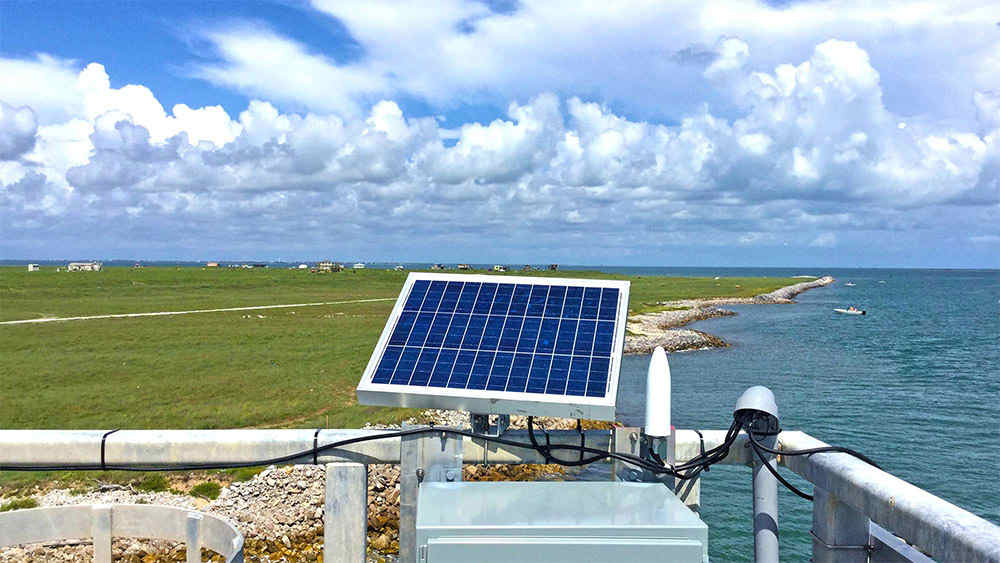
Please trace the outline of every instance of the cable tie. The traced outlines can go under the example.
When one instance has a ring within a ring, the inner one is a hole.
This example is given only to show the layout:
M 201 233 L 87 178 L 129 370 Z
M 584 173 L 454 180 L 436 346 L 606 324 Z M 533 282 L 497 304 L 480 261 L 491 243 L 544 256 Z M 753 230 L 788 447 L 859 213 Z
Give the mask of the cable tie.
M 107 437 L 112 434 L 119 431 L 121 429 L 117 428 L 106 432 L 102 435 L 100 453 L 100 462 L 101 470 L 106 470 L 105 455 L 105 448 Z
M 576 428 L 580 436 L 580 441 L 579 462 L 582 464 L 584 460 L 584 449 L 582 449 L 586 447 L 586 442 L 582 427 L 581 419 L 578 418 L 577 421 Z
M 318 436 L 322 428 L 317 428 L 314 433 L 313 442 L 313 461 L 314 465 L 318 465 Z
M 703 433 L 699 430 L 694 430 L 699 437 L 700 443 L 700 453 L 699 457 L 703 459 L 705 455 L 705 447 Z M 711 464 L 705 464 L 703 471 L 708 472 Z

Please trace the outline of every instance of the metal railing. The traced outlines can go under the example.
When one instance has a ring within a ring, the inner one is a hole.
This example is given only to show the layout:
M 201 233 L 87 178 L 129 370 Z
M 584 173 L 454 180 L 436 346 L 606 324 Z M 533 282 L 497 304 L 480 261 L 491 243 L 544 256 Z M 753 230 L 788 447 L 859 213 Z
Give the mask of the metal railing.
M 57 541 L 70 538 L 93 538 L 94 563 L 112 563 L 112 538 L 118 536 L 186 542 L 186 563 L 198 563 L 202 562 L 201 549 L 207 548 L 221 555 L 227 563 L 243 563 L 243 537 L 228 521 L 212 515 L 176 507 L 151 505 L 116 504 L 112 505 L 71 505 L 17 510 L 0 513 L 0 546 L 6 547 L 24 544 Z
M 813 508 L 813 560 L 817 562 L 894 561 L 920 561 L 926 555 L 941 561 L 1000 561 L 1000 527 L 845 453 L 824 453 L 797 457 L 781 457 L 778 462 L 815 485 Z M 326 464 L 327 482 L 324 521 L 324 546 L 327 561 L 364 561 L 367 523 L 367 464 L 401 464 L 401 560 L 414 560 L 413 538 L 415 500 L 419 479 L 409 478 L 429 468 L 429 459 L 420 447 L 421 440 L 434 440 L 435 446 L 426 451 L 444 451 L 443 441 L 451 441 L 452 462 L 471 464 L 516 464 L 545 462 L 543 456 L 533 449 L 494 445 L 477 438 L 442 436 L 407 439 L 396 437 L 358 443 L 318 454 L 316 463 Z M 107 465 L 134 466 L 248 462 L 312 449 L 315 430 L 122 430 L 108 437 L 103 451 Z M 0 430 L 0 466 L 62 465 L 67 466 L 91 466 L 100 459 L 102 438 L 107 432 L 100 430 Z M 726 433 L 721 430 L 675 430 L 675 460 L 683 462 L 721 443 Z M 613 431 L 584 431 L 586 446 L 606 450 L 619 448 L 630 435 L 640 436 L 639 429 L 617 428 Z M 794 450 L 822 446 L 822 442 L 802 432 L 786 431 L 778 435 L 778 449 Z M 348 438 L 384 434 L 385 430 L 321 430 L 315 438 L 319 446 Z M 722 464 L 750 465 L 752 453 L 742 433 Z M 688 483 L 678 488 L 678 496 L 696 511 L 701 506 L 699 483 Z M 549 431 L 551 444 L 580 445 L 580 434 L 575 431 Z M 506 431 L 504 438 L 527 441 L 527 431 Z M 311 453 L 289 463 L 314 463 Z M 0 539 L 5 526 L 0 519 Z

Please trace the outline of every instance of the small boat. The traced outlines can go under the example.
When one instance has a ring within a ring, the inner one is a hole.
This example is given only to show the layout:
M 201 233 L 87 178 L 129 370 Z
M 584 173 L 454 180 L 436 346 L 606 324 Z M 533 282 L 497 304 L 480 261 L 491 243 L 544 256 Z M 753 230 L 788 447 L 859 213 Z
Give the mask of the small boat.
M 834 312 L 851 315 L 866 315 L 866 311 L 857 309 L 850 309 L 834 308 Z
M 848 282 L 844 284 L 847 287 L 852 287 L 856 286 L 856 284 L 852 282 Z

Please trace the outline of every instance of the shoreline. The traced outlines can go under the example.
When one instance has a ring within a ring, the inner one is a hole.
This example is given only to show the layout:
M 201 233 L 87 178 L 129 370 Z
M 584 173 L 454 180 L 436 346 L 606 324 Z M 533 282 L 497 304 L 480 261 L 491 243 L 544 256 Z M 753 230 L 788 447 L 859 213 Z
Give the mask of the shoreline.
M 771 292 L 751 297 L 728 297 L 669 301 L 656 303 L 667 309 L 659 312 L 638 314 L 629 317 L 624 347 L 624 354 L 650 354 L 658 345 L 668 352 L 690 351 L 731 346 L 721 338 L 701 331 L 679 328 L 696 321 L 736 315 L 735 311 L 719 308 L 723 305 L 738 304 L 795 304 L 794 297 L 810 289 L 827 286 L 836 281 L 830 275 L 811 280 L 783 287 Z

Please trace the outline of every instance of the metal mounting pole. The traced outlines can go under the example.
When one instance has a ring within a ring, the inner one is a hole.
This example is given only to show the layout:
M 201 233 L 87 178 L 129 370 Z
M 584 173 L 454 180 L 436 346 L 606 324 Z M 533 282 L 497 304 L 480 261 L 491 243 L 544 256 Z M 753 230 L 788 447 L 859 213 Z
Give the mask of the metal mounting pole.
M 755 563 L 773 562 L 778 563 L 779 559 L 778 528 L 778 500 L 777 481 L 773 475 L 755 455 L 753 467 L 753 514 L 755 557 Z M 774 448 L 778 438 L 773 435 L 758 439 L 762 444 L 770 448 Z M 770 465 L 776 469 L 777 465 L 774 455 L 765 453 L 765 458 Z
M 776 471 L 777 463 L 774 455 L 762 451 L 760 457 L 754 453 L 752 474 L 753 484 L 753 519 L 755 554 L 755 563 L 777 563 L 779 559 L 778 524 L 778 501 L 777 480 L 772 471 L 766 467 L 765 463 Z M 768 388 L 761 386 L 755 386 L 746 390 L 738 400 L 734 412 L 736 419 L 744 422 L 753 439 L 770 449 L 776 449 L 779 426 L 778 410 L 773 392 Z

